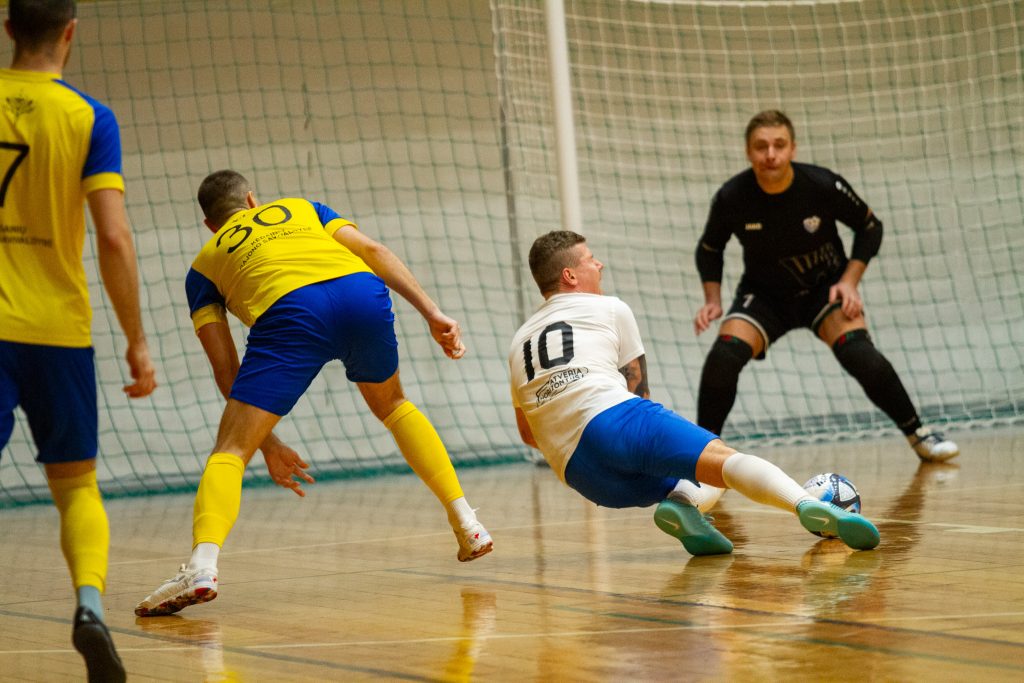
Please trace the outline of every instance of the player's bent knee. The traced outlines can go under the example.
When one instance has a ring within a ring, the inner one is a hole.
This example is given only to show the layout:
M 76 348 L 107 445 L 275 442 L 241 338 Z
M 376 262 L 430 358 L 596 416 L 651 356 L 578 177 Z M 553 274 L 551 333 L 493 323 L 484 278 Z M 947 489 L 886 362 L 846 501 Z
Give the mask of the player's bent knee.
M 381 417 L 379 414 L 378 417 L 386 428 L 390 430 L 393 426 L 404 417 L 412 413 L 417 412 L 417 407 L 409 401 L 402 399 L 402 401 L 392 409 Z
M 726 460 L 736 454 L 736 450 L 728 446 L 720 439 L 715 439 L 707 444 L 698 458 L 695 468 L 695 474 L 699 482 L 706 483 L 718 487 L 726 487 L 722 472 Z
M 854 377 L 863 383 L 872 383 L 895 372 L 891 364 L 877 349 L 872 342 L 869 332 L 865 329 L 857 329 L 840 335 L 832 346 L 833 352 L 842 367 Z
M 357 382 L 357 386 L 365 402 L 377 419 L 383 422 L 407 401 L 396 371 L 390 378 L 381 383 Z
M 707 356 L 704 367 L 702 379 L 702 384 L 706 382 L 711 385 L 716 385 L 720 383 L 733 384 L 745 365 L 753 356 L 753 349 L 749 344 L 740 338 L 728 335 L 724 335 L 717 338 Z

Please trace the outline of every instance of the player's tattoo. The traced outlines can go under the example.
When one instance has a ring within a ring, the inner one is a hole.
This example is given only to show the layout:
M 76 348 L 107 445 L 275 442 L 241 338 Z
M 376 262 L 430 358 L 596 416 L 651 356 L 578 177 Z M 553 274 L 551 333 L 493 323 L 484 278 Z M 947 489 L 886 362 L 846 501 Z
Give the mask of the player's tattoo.
M 641 355 L 618 370 L 625 377 L 627 384 L 627 389 L 631 392 L 642 398 L 649 398 L 649 391 L 646 360 L 645 355 Z

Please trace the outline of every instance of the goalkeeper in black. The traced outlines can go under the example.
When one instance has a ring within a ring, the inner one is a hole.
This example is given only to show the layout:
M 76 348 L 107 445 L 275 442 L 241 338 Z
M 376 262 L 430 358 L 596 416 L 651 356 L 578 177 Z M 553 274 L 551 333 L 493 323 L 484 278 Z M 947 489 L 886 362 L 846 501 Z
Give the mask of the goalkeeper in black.
M 728 180 L 715 194 L 706 226 L 695 251 L 706 302 L 694 318 L 695 333 L 702 333 L 723 314 L 721 295 L 724 247 L 734 234 L 743 248 L 744 272 L 703 368 L 698 399 L 698 425 L 719 435 L 735 400 L 739 373 L 750 359 L 763 359 L 770 345 L 792 329 L 808 328 L 830 347 L 841 366 L 862 386 L 869 399 L 895 422 L 922 461 L 945 461 L 959 454 L 957 445 L 922 424 L 917 411 L 890 362 L 875 348 L 867 329 L 858 285 L 870 259 L 879 251 L 884 226 L 842 177 L 825 168 L 793 161 L 796 148 L 793 124 L 781 111 L 769 110 L 753 116 L 746 129 L 746 152 L 752 167 Z M 837 220 L 855 232 L 851 252 L 848 259 L 837 229 Z

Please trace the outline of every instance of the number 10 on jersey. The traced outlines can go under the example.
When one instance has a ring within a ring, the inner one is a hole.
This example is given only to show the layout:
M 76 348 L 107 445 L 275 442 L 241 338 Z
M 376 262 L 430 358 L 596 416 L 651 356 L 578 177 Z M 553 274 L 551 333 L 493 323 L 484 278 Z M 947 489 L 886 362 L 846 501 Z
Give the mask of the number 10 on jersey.
M 540 369 L 549 369 L 568 364 L 574 356 L 573 341 L 573 327 L 564 321 L 558 321 L 550 324 L 545 327 L 537 338 L 537 352 Z M 528 381 L 532 381 L 536 374 L 533 355 L 533 347 L 534 339 L 530 338 L 523 345 L 523 352 L 524 366 Z M 550 338 L 556 332 L 561 333 L 557 336 L 560 340 L 560 355 L 552 359 L 549 348 Z

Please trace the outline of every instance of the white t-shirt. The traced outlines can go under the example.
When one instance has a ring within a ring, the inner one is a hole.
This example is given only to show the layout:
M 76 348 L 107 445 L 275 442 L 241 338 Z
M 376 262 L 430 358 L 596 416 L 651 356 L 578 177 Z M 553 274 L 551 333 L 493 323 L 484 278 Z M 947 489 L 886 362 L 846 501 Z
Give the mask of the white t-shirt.
M 629 306 L 616 297 L 581 293 L 567 293 L 551 296 L 514 335 L 509 356 L 512 401 L 514 406 L 523 410 L 538 446 L 553 469 L 564 482 L 565 467 L 589 421 L 603 411 L 637 396 L 627 391 L 625 378 L 618 370 L 645 353 L 635 318 Z

